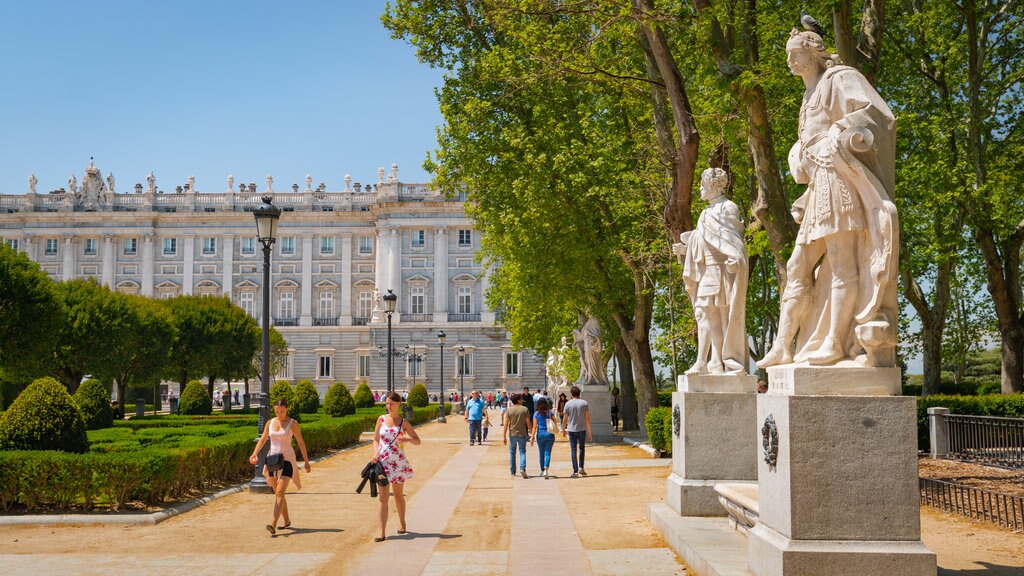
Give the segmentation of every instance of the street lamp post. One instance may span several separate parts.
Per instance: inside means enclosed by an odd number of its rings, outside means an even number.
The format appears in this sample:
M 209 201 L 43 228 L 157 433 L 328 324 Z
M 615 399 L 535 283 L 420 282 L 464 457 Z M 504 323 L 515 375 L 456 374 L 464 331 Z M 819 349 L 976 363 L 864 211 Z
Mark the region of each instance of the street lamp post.
M 458 349 L 459 363 L 460 389 L 459 390 L 460 401 L 464 407 L 466 402 L 464 392 L 464 377 L 466 369 L 465 360 L 465 348 L 461 344 Z
M 403 355 L 411 366 L 409 371 L 412 375 L 412 386 L 415 387 L 416 383 L 416 378 L 420 367 L 420 363 L 424 360 L 426 353 L 421 354 L 417 354 L 415 345 L 411 347 L 407 344 Z
M 444 368 L 444 346 L 446 338 L 446 333 L 442 330 L 438 333 L 437 337 L 440 348 L 439 401 L 439 413 L 437 421 L 440 423 L 446 423 L 444 403 L 444 381 L 445 377 Z
M 394 355 L 392 339 L 392 316 L 396 309 L 397 295 L 393 293 L 393 290 L 389 289 L 383 297 L 388 326 L 387 333 L 387 344 L 388 348 L 387 367 L 387 390 L 389 394 L 394 391 L 394 381 L 393 359 Z
M 270 263 L 272 247 L 276 240 L 277 228 L 281 210 L 272 204 L 272 196 L 262 196 L 263 203 L 253 211 L 257 227 L 257 237 L 263 247 L 264 262 L 263 271 L 262 320 L 261 381 L 259 404 L 258 431 L 257 441 L 262 435 L 268 419 L 269 381 L 269 359 L 270 345 L 269 341 L 270 291 Z M 269 442 L 259 454 L 250 488 L 252 492 L 270 493 L 271 490 L 261 472 L 269 446 Z

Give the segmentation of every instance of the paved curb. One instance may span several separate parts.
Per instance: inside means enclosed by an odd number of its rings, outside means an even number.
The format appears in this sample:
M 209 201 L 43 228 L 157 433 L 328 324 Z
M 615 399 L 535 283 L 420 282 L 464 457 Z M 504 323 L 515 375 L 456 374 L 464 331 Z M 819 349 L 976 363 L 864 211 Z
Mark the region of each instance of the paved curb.
M 653 458 L 661 458 L 661 452 L 642 440 L 627 437 L 623 437 L 623 442 L 629 445 L 640 449 L 648 453 Z
M 117 525 L 155 525 L 167 519 L 184 513 L 224 497 L 244 491 L 250 486 L 248 481 L 212 494 L 170 506 L 162 510 L 147 514 L 66 514 L 42 515 L 0 516 L 0 526 L 35 525 L 81 525 L 94 524 Z M 370 441 L 360 441 L 355 444 L 313 460 L 309 463 L 315 463 L 370 444 Z M 422 423 L 427 424 L 436 422 L 437 419 Z

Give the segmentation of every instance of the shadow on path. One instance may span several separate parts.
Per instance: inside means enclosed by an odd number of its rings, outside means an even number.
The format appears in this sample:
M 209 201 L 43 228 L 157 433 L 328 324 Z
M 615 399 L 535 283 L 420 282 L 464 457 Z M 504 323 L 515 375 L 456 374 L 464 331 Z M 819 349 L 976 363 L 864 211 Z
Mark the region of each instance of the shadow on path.
M 938 576 L 970 576 L 984 574 L 987 576 L 1021 576 L 1024 570 L 1021 566 L 1011 566 L 989 563 L 980 560 L 977 564 L 984 568 L 956 569 L 944 569 L 939 567 L 938 572 Z
M 388 536 L 386 540 L 411 540 L 418 539 L 435 538 L 441 540 L 447 540 L 461 538 L 462 534 L 423 533 L 419 533 L 410 531 L 405 534 L 392 536 Z
M 335 528 L 297 528 L 293 526 L 293 527 L 279 529 L 274 537 L 288 537 L 308 534 L 325 533 L 340 533 L 344 531 L 343 529 Z

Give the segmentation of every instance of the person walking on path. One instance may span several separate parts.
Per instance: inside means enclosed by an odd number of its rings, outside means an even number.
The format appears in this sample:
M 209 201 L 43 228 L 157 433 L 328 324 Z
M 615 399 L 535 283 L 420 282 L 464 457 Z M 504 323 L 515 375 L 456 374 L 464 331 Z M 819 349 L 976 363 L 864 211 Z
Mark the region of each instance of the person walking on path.
M 517 393 L 511 396 L 511 405 L 506 412 L 503 424 L 503 444 L 509 445 L 510 472 L 513 478 L 516 474 L 516 453 L 518 452 L 520 474 L 525 479 L 529 477 L 526 470 L 526 445 L 531 426 L 531 416 L 526 407 L 522 405 L 522 395 Z
M 490 408 L 486 408 L 483 413 L 483 417 L 481 425 L 482 431 L 482 438 L 485 442 L 488 437 L 488 433 L 491 423 L 489 417 Z
M 619 430 L 619 417 L 620 403 L 619 390 L 617 387 L 612 389 L 611 408 L 611 415 L 613 428 L 614 432 Z
M 591 423 L 588 403 L 580 398 L 581 392 L 579 386 L 573 386 L 570 390 L 571 400 L 565 405 L 562 423 L 562 435 L 569 437 L 570 448 L 573 471 L 572 477 L 586 476 L 585 465 L 585 452 L 586 442 L 592 441 Z
M 490 408 L 494 406 L 494 396 L 493 392 L 489 391 L 487 394 L 487 399 L 486 408 Z
M 269 456 L 279 454 L 283 456 L 283 467 L 271 473 L 264 464 L 263 474 L 275 495 L 272 523 L 265 526 L 272 536 L 276 534 L 278 520 L 282 518 L 284 522 L 281 528 L 289 528 L 291 524 L 285 495 L 290 479 L 298 489 L 301 485 L 295 451 L 292 446 L 292 438 L 294 437 L 303 455 L 305 472 L 311 472 L 308 453 L 301 432 L 300 424 L 287 416 L 288 407 L 285 399 L 278 399 L 274 404 L 275 418 L 265 423 L 263 432 L 249 460 L 254 466 L 258 460 L 258 453 L 269 438 L 270 442 Z
M 484 401 L 477 390 L 471 391 L 471 397 L 466 404 L 466 419 L 469 423 L 470 441 L 470 446 L 474 446 L 474 442 L 482 445 L 482 435 L 481 431 L 485 408 Z
M 556 410 L 557 419 L 561 422 L 563 421 L 564 407 L 568 400 L 565 393 L 560 393 L 557 401 Z
M 398 392 L 392 392 L 385 396 L 386 414 L 379 417 L 375 427 L 373 444 L 375 453 L 372 462 L 382 461 L 388 478 L 388 484 L 380 488 L 379 503 L 380 536 L 375 538 L 375 542 L 385 541 L 385 530 L 389 512 L 388 506 L 389 492 L 393 490 L 400 524 L 398 534 L 405 534 L 407 530 L 405 513 L 406 505 L 404 494 L 404 483 L 415 475 L 402 446 L 406 442 L 416 445 L 420 445 L 420 439 L 409 421 L 404 420 L 400 414 L 402 399 Z
M 524 406 L 526 407 L 531 415 L 535 412 L 535 404 L 533 396 L 530 394 L 529 387 L 524 386 L 522 395 L 523 397 L 522 401 Z
M 549 431 L 549 420 L 556 429 L 558 425 L 554 412 L 550 407 L 546 399 L 541 398 L 537 401 L 536 410 L 533 415 L 531 430 L 531 445 L 537 443 L 539 450 L 539 459 L 544 479 L 549 479 L 548 469 L 550 465 L 551 454 L 555 440 L 554 434 Z

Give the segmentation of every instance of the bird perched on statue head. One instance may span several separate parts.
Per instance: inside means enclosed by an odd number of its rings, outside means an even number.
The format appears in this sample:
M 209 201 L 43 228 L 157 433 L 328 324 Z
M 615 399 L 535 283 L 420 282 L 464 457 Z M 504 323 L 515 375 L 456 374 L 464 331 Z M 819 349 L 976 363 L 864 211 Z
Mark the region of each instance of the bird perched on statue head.
M 807 30 L 815 33 L 824 39 L 824 33 L 823 29 L 818 21 L 803 10 L 801 10 L 801 14 L 800 21 L 803 27 Z

